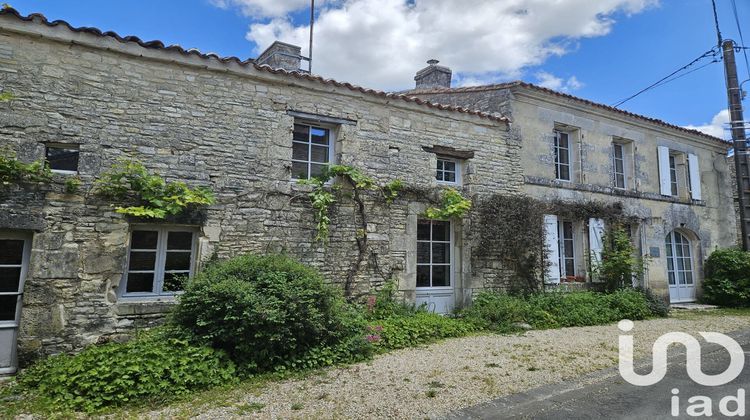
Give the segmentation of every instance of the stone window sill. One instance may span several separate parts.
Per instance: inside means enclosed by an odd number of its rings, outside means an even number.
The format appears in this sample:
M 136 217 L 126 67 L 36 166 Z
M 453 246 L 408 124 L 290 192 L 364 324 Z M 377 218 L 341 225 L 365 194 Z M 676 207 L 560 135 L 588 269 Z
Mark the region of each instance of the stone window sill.
M 161 298 L 148 300 L 144 299 L 132 300 L 122 300 L 116 304 L 115 308 L 117 315 L 123 316 L 136 315 L 160 314 L 169 312 L 177 304 L 177 300 L 173 297 Z

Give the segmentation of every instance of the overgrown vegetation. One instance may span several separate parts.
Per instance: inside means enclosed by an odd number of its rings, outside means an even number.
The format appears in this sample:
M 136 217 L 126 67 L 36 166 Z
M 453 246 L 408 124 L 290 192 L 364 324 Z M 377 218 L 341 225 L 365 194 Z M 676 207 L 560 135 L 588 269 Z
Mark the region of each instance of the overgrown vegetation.
M 176 215 L 191 207 L 209 205 L 214 203 L 213 193 L 208 189 L 201 187 L 191 188 L 181 181 L 169 182 L 157 174 L 152 174 L 138 161 L 126 159 L 121 159 L 110 169 L 102 174 L 95 182 L 95 189 L 98 195 L 120 202 L 134 202 L 135 205 L 129 205 L 115 206 L 115 211 L 119 213 L 138 217 L 162 219 L 169 215 Z
M 707 303 L 731 307 L 745 307 L 750 306 L 750 253 L 734 248 L 728 249 L 718 249 L 712 252 L 705 264 L 705 278 L 702 284 L 703 292 L 703 300 Z
M 635 289 L 622 289 L 612 293 L 582 292 L 550 292 L 533 294 L 525 297 L 493 292 L 485 292 L 478 295 L 472 306 L 461 312 L 464 319 L 480 328 L 501 332 L 509 332 L 519 330 L 519 324 L 524 323 L 536 329 L 598 325 L 610 323 L 625 319 L 638 320 L 662 314 L 652 312 L 649 300 L 645 294 Z
M 334 350 L 352 355 L 361 354 L 368 355 L 371 350 L 364 337 L 365 320 L 362 314 L 346 303 L 339 290 L 326 283 L 318 272 L 282 255 L 257 256 L 247 255 L 210 265 L 189 282 L 173 314 L 173 321 L 213 347 L 227 352 L 243 371 L 250 373 L 270 371 L 279 366 L 295 367 L 299 364 L 311 366 L 316 358 L 332 359 Z
M 75 177 L 71 177 L 66 179 L 64 184 L 65 192 L 69 194 L 74 194 L 78 192 L 82 183 L 80 178 L 76 176 Z
M 163 402 L 190 392 L 236 381 L 234 364 L 221 352 L 208 347 L 192 344 L 186 339 L 176 338 L 162 329 L 147 333 L 125 344 L 114 343 L 89 347 L 75 356 L 63 355 L 51 357 L 25 371 L 18 379 L 19 385 L 27 389 L 32 388 L 49 404 L 59 408 L 90 412 L 107 407 L 158 401 Z
M 52 173 L 48 166 L 44 160 L 38 160 L 31 163 L 26 163 L 19 161 L 13 153 L 5 149 L 0 149 L 0 185 L 6 186 L 11 184 L 28 183 L 43 183 L 52 181 Z
M 645 260 L 637 255 L 637 250 L 623 226 L 619 224 L 613 224 L 607 230 L 603 238 L 603 249 L 601 255 L 601 261 L 593 267 L 594 276 L 600 280 L 605 282 L 607 290 L 614 291 L 624 287 L 631 286 L 636 279 L 636 284 L 640 284 L 645 270 Z
M 0 92 L 0 102 L 4 102 L 13 100 L 15 97 L 11 92 L 5 91 L 4 92 Z
M 470 210 L 472 205 L 471 200 L 465 198 L 456 190 L 452 188 L 447 188 L 442 192 L 441 201 L 442 199 L 441 207 L 428 207 L 424 213 L 424 216 L 430 219 L 441 220 L 460 219 Z

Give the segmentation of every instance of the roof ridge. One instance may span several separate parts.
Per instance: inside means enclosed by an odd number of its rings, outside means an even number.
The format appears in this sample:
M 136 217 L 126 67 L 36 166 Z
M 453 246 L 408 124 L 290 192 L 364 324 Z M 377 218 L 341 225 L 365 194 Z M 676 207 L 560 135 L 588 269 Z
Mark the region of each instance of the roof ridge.
M 700 131 L 679 126 L 657 118 L 650 117 L 624 110 L 577 96 L 555 90 L 520 80 L 515 81 L 492 84 L 451 88 L 436 88 L 419 90 L 417 89 L 402 92 L 407 95 L 424 94 L 456 93 L 465 92 L 476 92 L 503 89 L 507 89 L 518 86 L 543 92 L 549 94 L 558 96 L 584 103 L 588 105 L 629 116 L 630 117 L 646 121 L 672 129 L 696 135 L 715 141 L 719 142 L 724 145 L 730 146 L 731 142 L 705 133 Z
M 463 107 L 436 103 L 401 93 L 391 93 L 325 78 L 299 71 L 289 71 L 258 64 L 252 59 L 243 60 L 234 56 L 223 57 L 213 53 L 203 53 L 194 48 L 186 49 L 178 45 L 166 45 L 160 40 L 144 41 L 135 36 L 121 36 L 113 31 L 103 31 L 94 27 L 74 27 L 64 20 L 49 21 L 42 13 L 33 13 L 26 16 L 21 15 L 17 10 L 11 7 L 0 8 L 0 16 L 9 15 L 25 22 L 31 22 L 51 27 L 63 26 L 72 32 L 90 34 L 101 37 L 110 37 L 124 44 L 133 43 L 143 48 L 177 52 L 185 56 L 194 56 L 208 60 L 214 59 L 224 64 L 232 62 L 242 67 L 247 67 L 251 66 L 257 70 L 306 80 L 339 87 L 344 87 L 350 90 L 387 99 L 397 99 L 435 109 L 466 114 L 494 121 L 509 123 L 509 119 L 507 117 Z

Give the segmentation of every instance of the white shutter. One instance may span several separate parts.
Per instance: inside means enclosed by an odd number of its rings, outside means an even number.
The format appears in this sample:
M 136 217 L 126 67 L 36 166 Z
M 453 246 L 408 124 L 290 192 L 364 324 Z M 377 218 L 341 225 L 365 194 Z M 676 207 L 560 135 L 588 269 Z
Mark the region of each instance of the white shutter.
M 669 162 L 669 148 L 664 146 L 658 146 L 658 159 L 659 169 L 660 191 L 661 195 L 671 196 L 671 178 Z
M 589 245 L 591 257 L 591 262 L 593 267 L 598 266 L 601 261 L 601 256 L 603 249 L 604 223 L 604 220 L 596 218 L 591 218 L 589 221 Z
M 697 200 L 701 200 L 701 186 L 700 171 L 699 167 L 698 158 L 695 154 L 688 154 L 689 171 L 690 173 L 688 175 L 690 180 L 691 186 L 691 194 L 693 199 Z
M 559 254 L 558 241 L 558 220 L 556 215 L 544 215 L 545 231 L 545 243 L 548 266 L 545 278 L 545 283 L 550 284 L 560 284 L 560 278 Z

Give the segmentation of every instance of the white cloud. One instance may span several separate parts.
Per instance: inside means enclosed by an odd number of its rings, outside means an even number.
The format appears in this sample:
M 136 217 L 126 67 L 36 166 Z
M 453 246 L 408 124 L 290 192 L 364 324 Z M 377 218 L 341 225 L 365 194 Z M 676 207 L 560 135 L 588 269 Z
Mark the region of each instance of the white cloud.
M 548 57 L 565 54 L 582 38 L 603 36 L 611 31 L 616 13 L 628 15 L 638 13 L 656 4 L 659 0 L 474 0 L 470 3 L 454 0 L 329 0 L 316 12 L 313 73 L 377 88 L 393 90 L 413 87 L 413 75 L 431 58 L 439 59 L 442 65 L 451 67 L 458 79 L 474 83 L 486 83 L 520 76 L 524 68 L 543 63 Z M 246 38 L 255 43 L 259 53 L 276 39 L 302 46 L 305 52 L 308 41 L 308 24 L 294 25 L 288 15 L 309 8 L 309 0 L 212 0 L 214 4 L 223 7 L 237 7 L 254 18 Z M 578 82 L 574 79 L 567 82 L 573 90 Z
M 570 92 L 581 88 L 585 85 L 574 76 L 571 76 L 566 80 L 545 71 L 540 71 L 535 74 L 538 85 L 550 89 L 563 92 Z
M 714 115 L 710 123 L 701 125 L 688 125 L 683 128 L 685 128 L 697 130 L 716 137 L 724 139 L 729 139 L 730 137 L 728 131 L 724 129 L 730 121 L 730 117 L 728 109 L 725 109 Z

